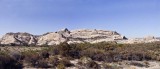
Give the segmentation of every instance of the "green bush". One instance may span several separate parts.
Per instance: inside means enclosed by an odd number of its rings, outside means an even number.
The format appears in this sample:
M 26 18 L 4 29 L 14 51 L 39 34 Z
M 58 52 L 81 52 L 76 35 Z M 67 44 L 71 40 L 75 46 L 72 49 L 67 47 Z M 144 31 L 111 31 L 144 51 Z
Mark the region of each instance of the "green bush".
M 81 49 L 80 49 L 75 45 L 71 44 L 73 45 L 69 45 L 68 43 L 60 43 L 62 44 L 58 45 L 57 50 L 58 50 L 60 55 L 67 57 L 78 58 L 80 58 L 80 53 Z
M 58 45 L 58 47 L 57 47 L 59 51 L 60 54 L 64 56 L 68 56 L 69 52 L 70 48 L 71 49 L 69 44 L 67 43 L 60 43 L 62 44 Z

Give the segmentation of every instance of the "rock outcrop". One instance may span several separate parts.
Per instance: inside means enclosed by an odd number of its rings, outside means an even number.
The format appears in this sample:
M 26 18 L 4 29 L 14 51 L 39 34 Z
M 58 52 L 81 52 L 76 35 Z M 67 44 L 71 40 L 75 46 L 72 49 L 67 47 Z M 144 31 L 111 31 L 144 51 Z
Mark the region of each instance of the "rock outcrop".
M 118 33 L 114 31 L 110 31 L 98 30 L 94 29 L 96 30 L 83 29 L 70 31 L 66 28 L 61 30 L 60 31 L 47 33 L 39 37 L 38 40 L 37 45 L 52 45 L 59 44 L 66 41 L 67 42 L 70 44 L 73 43 L 83 43 L 85 42 L 94 43 L 106 41 L 106 42 L 109 41 L 114 41 L 123 40 L 127 39 L 123 36 L 122 36 Z
M 0 40 L 0 44 L 5 45 L 22 45 L 20 46 L 25 45 L 56 45 L 61 43 L 66 42 L 70 44 L 75 43 L 82 43 L 87 42 L 91 43 L 106 42 L 111 41 L 119 43 L 145 43 L 157 41 L 160 41 L 160 39 L 158 39 L 154 38 L 156 37 L 150 36 L 144 38 L 136 39 L 128 39 L 124 36 L 121 35 L 115 31 L 100 30 L 94 29 L 95 30 L 86 29 L 82 29 L 69 31 L 66 27 L 65 29 L 63 29 L 59 31 L 55 32 L 51 32 L 38 36 L 33 35 L 28 33 L 19 33 L 21 32 L 15 33 L 8 33 L 3 36 Z
M 74 30 L 70 32 L 70 37 L 66 37 L 69 38 L 69 42 L 67 43 L 80 43 L 85 42 L 94 43 L 106 41 L 107 43 L 107 41 L 111 41 L 124 40 L 124 36 L 122 36 L 118 33 L 114 31 L 110 31 L 98 30 L 94 29 L 94 30 L 85 29 L 82 29 L 78 30 Z
M 128 39 L 125 43 L 131 44 L 138 43 L 148 43 L 160 41 L 160 39 L 156 38 L 153 36 L 147 36 L 143 38 L 138 38 Z
M 37 45 L 54 45 L 62 43 L 62 42 L 66 41 L 65 37 L 61 34 L 57 33 L 46 33 L 48 34 L 43 35 L 38 38 Z
M 5 45 L 13 45 L 11 46 L 16 45 L 36 45 L 37 41 L 37 40 L 36 36 L 32 35 L 28 33 L 23 33 L 17 32 L 19 33 L 8 33 L 3 36 L 0 40 L 0 44 Z
M 149 36 L 142 38 L 127 39 L 126 37 L 121 35 L 115 31 L 98 30 L 94 29 L 95 30 L 86 29 L 82 29 L 69 31 L 66 27 L 65 29 L 59 30 L 61 31 L 53 32 L 49 32 L 45 34 L 38 36 L 27 33 L 19 33 L 21 32 L 15 33 L 8 33 L 1 37 L 3 38 L 0 38 L 0 44 L 3 45 L 13 45 L 11 46 L 17 45 L 21 46 L 26 45 L 56 45 L 61 43 L 66 42 L 70 44 L 75 43 L 82 43 L 87 42 L 92 43 L 105 42 L 112 41 L 118 43 L 125 43 L 129 44 L 138 43 L 148 43 L 153 42 L 160 41 L 160 38 L 156 38 L 153 36 Z
M 127 38 L 123 36 L 122 36 L 118 33 L 114 31 L 97 30 L 96 29 L 92 30 L 87 29 L 83 29 L 70 31 L 66 28 L 64 29 L 63 29 L 59 31 L 55 32 L 51 32 L 38 36 L 33 35 L 28 33 L 8 33 L 3 36 L 0 40 L 0 44 L 7 45 L 54 45 L 59 44 L 63 42 L 68 42 L 69 44 L 74 43 L 82 43 L 86 42 L 93 43 L 101 42 L 106 41 L 104 42 L 111 41 L 117 41 L 117 42 L 121 40 L 125 40 Z

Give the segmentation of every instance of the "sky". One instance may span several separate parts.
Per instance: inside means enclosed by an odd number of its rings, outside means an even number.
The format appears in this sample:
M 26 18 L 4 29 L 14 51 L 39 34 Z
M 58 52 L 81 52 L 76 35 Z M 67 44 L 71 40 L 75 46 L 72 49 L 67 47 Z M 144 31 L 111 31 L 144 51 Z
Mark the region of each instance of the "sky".
M 81 29 L 96 29 L 109 30 L 116 31 L 123 35 L 127 37 L 142 37 L 146 36 L 151 35 L 158 37 L 160 37 L 160 0 L 0 0 L 0 35 L 3 35 L 8 32 L 27 32 L 32 34 L 39 35 L 43 34 L 47 32 L 54 32 L 61 29 L 66 28 L 70 30 Z

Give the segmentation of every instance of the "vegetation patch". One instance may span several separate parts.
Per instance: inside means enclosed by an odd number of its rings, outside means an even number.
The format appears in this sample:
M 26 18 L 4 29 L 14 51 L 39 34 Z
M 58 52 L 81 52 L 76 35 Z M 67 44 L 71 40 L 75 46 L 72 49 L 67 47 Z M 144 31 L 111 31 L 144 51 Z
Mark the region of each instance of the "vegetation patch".
M 40 50 L 32 50 L 32 49 L 19 52 L 11 52 L 11 51 L 7 49 L 3 50 L 0 51 L 0 65 L 1 69 L 6 69 L 8 68 L 17 69 L 23 68 L 23 66 L 39 68 L 54 68 L 63 69 L 67 67 L 71 67 L 79 65 L 87 68 L 100 69 L 101 67 L 101 66 L 105 67 L 109 67 L 112 68 L 116 66 L 107 65 L 100 65 L 94 61 L 104 62 L 105 63 L 120 62 L 125 60 L 130 61 L 147 61 L 151 60 L 160 61 L 160 42 L 151 43 L 141 44 L 122 44 L 112 43 L 102 42 L 100 43 L 99 43 L 92 44 L 88 43 L 71 44 L 63 43 L 59 44 L 61 45 L 56 45 L 43 48 Z M 142 64 L 136 63 L 131 63 L 131 65 L 142 67 L 148 65 L 147 63 Z M 71 60 L 74 60 L 76 59 L 80 60 L 77 64 L 73 64 L 69 61 Z M 23 65 L 26 64 L 28 65 Z

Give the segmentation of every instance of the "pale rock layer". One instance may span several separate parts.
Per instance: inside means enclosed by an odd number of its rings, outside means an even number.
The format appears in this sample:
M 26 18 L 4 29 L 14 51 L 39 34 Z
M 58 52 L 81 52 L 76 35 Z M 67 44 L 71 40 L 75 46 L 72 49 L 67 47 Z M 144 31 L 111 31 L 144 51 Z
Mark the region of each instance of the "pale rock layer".
M 86 29 L 73 30 L 69 31 L 66 27 L 65 29 L 63 29 L 59 31 L 55 32 L 51 32 L 38 36 L 33 35 L 28 33 L 19 33 L 21 32 L 15 33 L 8 33 L 3 36 L 2 37 L 0 40 L 0 44 L 3 45 L 56 45 L 61 43 L 66 42 L 70 44 L 75 43 L 83 43 L 87 42 L 92 43 L 105 42 L 114 41 L 112 42 L 123 43 L 147 43 L 151 42 L 160 41 L 160 40 L 155 38 L 156 37 L 150 36 L 144 38 L 140 38 L 128 39 L 124 36 L 121 35 L 115 31 L 102 30 L 92 29 L 94 30 Z

